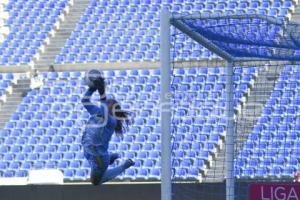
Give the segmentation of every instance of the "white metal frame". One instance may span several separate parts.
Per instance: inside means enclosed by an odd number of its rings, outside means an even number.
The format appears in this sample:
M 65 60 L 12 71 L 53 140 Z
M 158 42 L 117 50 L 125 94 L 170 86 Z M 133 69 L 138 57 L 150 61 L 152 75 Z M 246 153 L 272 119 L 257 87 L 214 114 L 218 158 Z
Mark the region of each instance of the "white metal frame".
M 161 13 L 160 41 L 161 85 L 161 119 L 162 149 L 161 193 L 161 200 L 172 200 L 171 177 L 171 136 L 170 132 L 171 124 L 171 112 L 170 99 L 167 98 L 170 91 L 170 77 L 171 71 L 170 62 L 170 26 L 172 25 L 199 43 L 225 60 L 226 64 L 226 74 L 227 78 L 226 85 L 226 115 L 227 123 L 225 147 L 226 177 L 226 200 L 234 200 L 235 195 L 234 162 L 234 147 L 235 149 L 234 136 L 235 132 L 234 125 L 234 97 L 233 70 L 235 64 L 239 65 L 264 63 L 269 62 L 267 63 L 290 64 L 296 64 L 300 61 L 279 60 L 273 61 L 269 59 L 250 57 L 234 57 L 227 52 L 223 50 L 203 36 L 190 29 L 182 20 L 189 19 L 220 19 L 224 17 L 223 15 L 207 14 L 176 15 L 171 16 L 170 12 L 164 9 Z M 254 14 L 247 14 L 245 15 L 230 15 L 230 18 L 241 19 L 258 18 L 277 25 L 282 25 L 282 22 L 272 17 L 265 16 Z
M 161 147 L 162 151 L 161 160 L 162 167 L 161 172 L 161 200 L 172 200 L 171 193 L 172 193 L 171 188 L 171 136 L 170 132 L 171 118 L 171 114 L 170 99 L 168 98 L 170 91 L 170 76 L 171 72 L 170 61 L 170 14 L 167 10 L 161 13 L 161 14 L 160 22 L 161 20 L 160 28 L 161 32 L 160 37 L 161 44 L 160 45 L 160 51 L 161 73 L 161 92 L 160 101 L 161 107 L 160 105 L 161 113 Z

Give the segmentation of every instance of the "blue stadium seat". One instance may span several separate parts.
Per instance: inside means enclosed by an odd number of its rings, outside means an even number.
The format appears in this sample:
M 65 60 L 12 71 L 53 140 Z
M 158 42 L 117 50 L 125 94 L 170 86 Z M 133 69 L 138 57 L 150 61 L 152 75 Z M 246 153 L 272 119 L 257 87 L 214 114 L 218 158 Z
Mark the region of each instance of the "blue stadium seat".
M 51 158 L 51 154 L 49 153 L 40 153 L 39 155 L 39 159 L 43 161 L 46 161 L 50 159 Z
M 70 167 L 75 169 L 79 169 L 81 165 L 81 162 L 78 160 L 72 160 L 70 163 Z
M 269 171 L 268 167 L 262 167 L 261 169 L 261 167 L 257 169 L 255 173 L 255 177 L 262 178 L 266 178 L 268 173 L 270 173 L 267 171 Z
M 254 178 L 255 174 L 255 168 L 251 167 L 247 167 L 243 169 L 242 172 L 242 176 L 250 178 Z
M 15 155 L 15 160 L 20 161 L 24 161 L 26 158 L 26 154 L 24 153 L 19 153 Z
M 64 175 L 65 177 L 71 179 L 73 178 L 75 174 L 75 170 L 73 169 L 65 169 L 64 171 L 63 169 Z
M 52 153 L 52 159 L 54 160 L 58 160 L 58 161 L 62 159 L 63 158 L 63 154 L 61 153 L 56 152 Z
M 282 172 L 282 167 L 280 166 L 274 166 L 276 167 L 271 167 L 268 175 L 270 176 L 279 178 Z
M 6 170 L 4 173 L 3 177 L 14 177 L 15 175 L 15 171 L 13 170 Z
M 18 177 L 27 177 L 28 173 L 26 170 L 18 170 L 17 172 L 16 170 L 15 176 Z
M 158 168 L 152 168 L 151 170 L 150 168 L 149 179 L 159 180 L 160 178 L 161 172 L 160 174 L 160 169 Z
M 76 169 L 75 179 L 85 180 L 88 174 L 87 170 L 83 169 Z
M 297 165 L 298 161 L 294 159 L 294 156 L 299 154 L 297 150 L 300 145 L 294 144 L 298 137 L 297 123 L 295 123 L 297 109 L 294 105 L 290 98 L 294 96 L 296 85 L 294 81 L 288 77 L 290 73 L 295 68 L 290 68 L 287 65 L 283 70 L 275 86 L 275 88 L 271 95 L 266 107 L 264 108 L 263 115 L 257 122 L 262 123 L 266 130 L 260 129 L 254 129 L 248 138 L 254 138 L 262 139 L 267 142 L 262 149 L 265 153 L 249 155 L 247 156 L 249 157 L 253 156 L 262 157 L 263 154 L 265 157 L 262 161 L 261 166 L 268 167 L 272 166 L 269 171 L 259 167 L 258 170 L 261 170 L 260 175 L 262 177 L 273 176 L 277 178 L 282 176 L 292 178 L 295 171 L 293 167 Z
M 63 169 L 67 169 L 69 167 L 70 161 L 64 160 L 60 160 L 58 163 L 58 168 Z
M 25 130 L 28 143 L 22 144 L 22 153 L 28 152 L 34 162 L 39 161 L 42 167 L 65 169 L 71 166 L 77 170 L 87 170 L 89 166 L 83 155 L 81 144 L 81 136 L 86 121 L 90 116 L 83 108 L 80 103 L 81 96 L 85 89 L 82 82 L 76 80 L 82 78 L 83 74 L 74 72 L 64 73 L 45 73 L 45 84 L 35 98 L 32 94 L 31 99 L 25 98 L 28 103 L 19 116 L 22 121 L 26 115 L 27 122 L 21 125 L 27 128 L 18 128 L 14 137 L 24 136 Z M 184 103 L 180 104 L 177 114 L 184 119 L 177 119 L 178 127 L 174 132 L 180 143 L 175 153 L 182 162 L 178 161 L 178 168 L 193 166 L 193 170 L 184 169 L 182 172 L 185 178 L 195 178 L 198 172 L 197 167 L 201 170 L 205 169 L 209 164 L 215 151 L 215 146 L 221 144 L 223 136 L 226 130 L 226 121 L 210 115 L 215 105 L 225 106 L 224 100 L 220 101 L 220 94 L 224 88 L 224 82 L 220 83 L 221 69 L 211 70 L 204 68 L 182 69 L 175 70 L 180 77 L 180 81 L 184 81 L 186 85 L 178 87 L 182 91 L 189 89 L 188 98 L 198 98 L 198 93 L 205 94 L 199 100 L 199 108 L 191 111 Z M 117 97 L 124 100 L 124 107 L 139 109 L 134 120 L 136 125 L 131 126 L 123 138 L 113 136 L 110 150 L 123 152 L 122 157 L 131 158 L 142 162 L 136 161 L 137 165 L 148 168 L 141 171 L 137 170 L 134 175 L 127 175 L 134 179 L 154 179 L 159 180 L 159 172 L 151 169 L 160 167 L 159 158 L 161 149 L 160 140 L 159 112 L 156 108 L 159 100 L 159 70 L 134 70 L 104 71 L 104 75 L 112 77 L 109 81 Z M 70 171 L 67 178 L 71 180 L 75 178 L 88 178 L 85 172 Z M 203 74 L 201 82 L 197 83 L 198 71 Z M 0 132 L 5 137 L 11 134 L 12 130 L 8 133 Z M 220 86 L 217 93 L 215 89 L 216 84 Z M 29 108 L 38 111 L 28 112 Z M 51 84 L 54 88 L 49 88 L 47 83 Z M 186 97 L 182 96 L 181 100 L 186 101 Z M 197 114 L 205 114 L 206 118 Z M 128 178 L 126 174 L 120 178 Z M 244 85 L 241 90 L 247 90 Z M 191 118 L 184 117 L 191 114 Z M 207 143 L 210 139 L 213 143 Z M 209 150 L 202 152 L 205 148 Z M 197 92 L 201 90 L 207 92 Z M 194 159 L 199 157 L 203 159 Z M 215 95 L 210 94 L 212 91 Z M 32 106 L 36 104 L 40 106 Z

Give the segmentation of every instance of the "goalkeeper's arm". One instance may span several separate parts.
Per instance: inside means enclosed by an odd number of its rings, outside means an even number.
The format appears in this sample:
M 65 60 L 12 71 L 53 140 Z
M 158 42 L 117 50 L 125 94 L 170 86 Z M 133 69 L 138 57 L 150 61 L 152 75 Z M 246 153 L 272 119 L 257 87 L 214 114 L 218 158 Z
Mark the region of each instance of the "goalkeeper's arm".
M 90 99 L 92 95 L 97 89 L 95 88 L 88 88 L 88 89 L 84 95 L 81 101 L 83 105 L 90 114 L 92 115 L 96 113 L 97 113 L 97 112 L 99 108 L 90 101 Z

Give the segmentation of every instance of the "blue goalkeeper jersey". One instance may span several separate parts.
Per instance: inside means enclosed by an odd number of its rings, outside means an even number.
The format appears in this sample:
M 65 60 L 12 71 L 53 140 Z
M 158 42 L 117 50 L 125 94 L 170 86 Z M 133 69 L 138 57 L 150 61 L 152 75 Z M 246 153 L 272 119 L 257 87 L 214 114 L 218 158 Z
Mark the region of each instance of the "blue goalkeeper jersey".
M 82 139 L 82 143 L 85 149 L 91 154 L 99 155 L 107 154 L 109 143 L 114 132 L 116 124 L 117 123 L 115 118 L 109 114 L 108 108 L 105 100 L 101 100 L 101 103 L 99 107 L 91 103 L 90 99 L 94 91 L 89 89 L 85 94 L 82 100 L 83 105 L 90 114 L 91 115 L 86 125 L 85 131 L 83 133 Z

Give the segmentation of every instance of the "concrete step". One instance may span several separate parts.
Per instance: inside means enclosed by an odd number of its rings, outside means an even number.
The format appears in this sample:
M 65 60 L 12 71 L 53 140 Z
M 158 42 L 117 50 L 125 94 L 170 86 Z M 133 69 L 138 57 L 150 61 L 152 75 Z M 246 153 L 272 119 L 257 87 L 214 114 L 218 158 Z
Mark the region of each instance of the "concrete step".
M 12 110 L 14 111 L 8 111 L 4 112 L 7 114 L 1 116 L 0 118 L 0 122 L 7 122 L 8 120 L 16 110 Z M 2 112 L 2 109 L 1 110 Z
M 244 132 L 248 131 L 252 132 L 253 128 L 254 127 L 248 128 L 250 127 L 246 128 L 248 127 L 243 128 L 245 127 L 241 127 L 236 130 L 238 131 L 244 131 Z M 249 135 L 247 134 L 241 135 L 243 134 L 241 134 L 240 136 L 239 134 L 239 138 L 235 140 L 237 142 L 241 140 L 245 140 L 243 139 L 245 138 Z
M 68 37 L 69 35 L 69 33 L 67 32 L 62 31 L 65 29 L 61 28 L 61 31 L 58 32 L 54 35 L 59 36 L 64 36 Z
M 46 60 L 49 59 L 53 59 L 54 56 L 55 58 L 56 54 L 51 55 L 49 54 L 46 56 L 42 58 Z
M 254 85 L 254 87 L 260 87 L 258 88 L 265 87 L 269 87 L 269 88 L 274 86 L 275 82 L 270 82 L 269 80 L 267 81 L 256 81 Z
M 252 94 L 257 93 L 258 95 L 263 94 L 270 95 L 272 92 L 274 88 L 275 87 L 265 87 L 267 88 L 261 87 L 258 87 L 254 88 L 251 90 Z
M 11 103 L 7 101 L 1 108 L 1 112 L 3 112 L 4 114 L 4 111 L 8 111 L 8 112 L 11 111 L 15 111 L 18 106 L 20 102 L 14 102 L 14 104 L 9 104 Z M 7 114 L 9 113 L 5 112 Z
M 68 30 L 70 28 L 74 28 L 74 24 L 75 20 L 71 21 L 68 21 L 68 23 L 65 23 L 62 29 L 62 30 Z M 70 17 L 72 17 L 71 15 Z M 72 24 L 72 22 L 73 22 L 73 23 Z M 66 32 L 67 31 L 65 31 L 65 32 Z
M 0 121 L 0 129 L 2 129 L 7 121 L 9 121 L 9 120 L 11 116 L 17 109 L 17 108 L 22 101 L 23 99 L 21 95 L 23 91 L 24 91 L 28 90 L 30 81 L 29 79 L 20 79 L 22 80 L 18 80 L 17 85 L 14 85 L 12 94 L 7 97 L 7 101 L 1 106 L 0 110 L 1 114 Z
M 248 102 L 250 102 L 252 104 L 256 103 L 256 102 L 261 104 L 263 101 L 263 105 L 269 97 L 270 97 L 271 93 L 269 94 L 264 94 L 252 96 L 253 95 L 248 96 L 247 101 Z
M 213 166 L 216 172 L 217 171 L 224 171 L 225 169 L 225 162 L 224 163 L 224 165 L 217 165 Z M 224 159 L 219 160 L 217 161 L 225 161 L 225 158 L 224 156 Z M 211 170 L 210 172 L 212 172 Z M 218 157 L 218 159 L 219 159 L 219 158 Z
M 208 178 L 218 178 L 216 179 L 224 177 L 225 171 L 226 170 L 222 170 L 222 171 L 217 172 L 219 171 L 209 171 L 209 172 L 205 174 L 205 178 L 207 179 Z
M 269 81 L 268 79 L 260 78 L 256 80 L 254 84 L 255 85 L 260 86 L 258 85 L 262 85 L 265 86 L 263 85 L 270 86 L 274 85 L 274 83 Z
M 30 83 L 30 79 L 26 78 L 27 79 L 19 79 L 17 82 L 17 84 L 24 84 L 28 83 L 29 84 Z
M 244 116 L 245 114 L 249 119 L 253 119 L 253 120 L 257 118 L 257 116 L 258 118 L 261 113 L 261 110 L 257 110 L 255 111 L 248 111 L 244 112 Z
M 76 28 L 74 27 L 70 27 L 72 26 L 69 27 L 65 27 L 61 30 L 64 32 L 71 32 Z
M 207 172 L 205 175 L 205 177 L 223 177 L 224 176 L 225 168 L 220 170 L 216 170 L 212 171 L 212 170 Z
M 239 116 L 237 116 L 236 138 L 237 146 L 237 150 L 241 149 L 245 140 L 246 140 L 248 136 L 252 131 L 258 119 L 261 115 L 262 110 L 264 107 L 267 100 L 269 99 L 274 87 L 275 82 L 279 76 L 282 69 L 281 65 L 280 67 L 269 67 L 264 70 L 259 72 L 256 80 L 253 87 L 250 92 Z
M 16 89 L 20 89 L 29 88 L 27 87 L 31 84 L 29 83 L 18 83 L 15 88 Z
M 219 182 L 223 182 L 225 178 L 225 176 L 221 174 L 217 174 L 214 176 L 203 177 L 203 181 L 202 182 L 208 183 Z
M 204 177 L 203 182 L 209 183 L 222 182 L 224 181 L 224 178 L 205 178 Z
M 245 133 L 245 130 L 251 130 L 252 131 L 253 130 L 253 126 L 251 127 L 246 127 L 240 126 L 235 130 L 240 131 L 244 131 Z M 241 135 L 239 136 L 241 136 L 245 135 L 241 133 Z
M 53 47 L 56 48 L 54 47 L 60 48 L 56 46 L 53 45 L 58 45 L 65 44 L 66 39 L 70 36 L 59 35 L 61 36 L 57 36 L 57 40 L 54 40 L 56 41 L 52 43 L 53 46 L 51 47 Z
M 211 164 L 210 162 L 210 167 L 207 171 L 203 178 L 203 182 L 218 182 L 223 180 L 225 169 L 224 171 L 225 155 L 225 149 L 223 148 L 217 153 L 216 158 Z M 225 144 L 222 145 L 225 146 Z
M 243 123 L 243 125 L 239 125 L 238 123 L 237 128 L 249 128 L 247 127 L 252 128 L 253 126 L 254 125 L 255 125 L 257 121 L 258 120 L 251 122 L 250 121 L 248 122 Z M 244 121 L 248 120 L 244 118 L 242 119 L 239 120 L 246 120 Z
M 38 68 L 43 68 L 46 66 L 48 66 L 54 62 L 55 57 L 59 54 L 61 49 L 65 44 L 66 41 L 78 22 L 84 11 L 87 7 L 89 4 L 89 0 L 75 0 L 73 5 L 70 9 L 69 13 L 65 16 L 65 20 L 61 23 L 60 28 L 56 32 L 53 38 L 50 39 L 50 43 L 45 49 L 44 53 L 41 55 L 39 60 L 35 62 L 35 66 Z
M 258 109 L 252 110 L 254 109 L 250 109 L 243 112 L 244 116 L 246 116 L 250 119 L 253 120 L 254 118 L 252 117 L 258 117 L 259 114 L 260 116 L 262 109 Z
M 2 115 L 1 113 L 0 120 L 1 121 L 4 119 L 8 119 L 6 118 L 11 116 L 11 114 L 9 113 L 3 113 Z
M 269 97 L 272 92 L 273 91 L 267 91 L 269 92 L 263 91 L 255 91 L 255 93 L 253 92 L 250 93 L 250 96 L 248 96 L 248 101 L 251 100 L 253 100 L 253 102 L 256 101 L 254 102 L 258 101 L 262 101 L 262 97 Z
M 16 106 L 14 105 L 18 103 L 22 100 L 22 98 L 19 99 L 20 101 L 13 101 L 9 100 L 4 104 L 8 107 L 11 107 L 12 108 Z
M 207 173 L 205 176 L 205 177 L 210 178 L 217 178 L 224 177 L 224 174 L 225 170 L 219 172 L 217 171 L 208 173 L 210 174 Z
M 48 58 L 42 58 L 37 61 L 37 63 L 46 63 L 49 65 L 54 62 L 54 57 L 55 59 L 56 54 L 53 54 L 53 56 Z M 50 63 L 48 62 L 51 61 Z M 37 65 L 39 64 L 35 64 Z
M 29 83 L 18 83 L 15 87 L 15 89 L 20 89 L 29 88 L 27 87 L 31 84 Z
M 48 48 L 47 46 L 47 51 L 49 51 L 49 53 L 53 53 L 53 52 L 58 50 L 62 48 L 61 47 L 53 46 L 49 46 Z
M 47 69 L 50 67 L 48 66 L 53 63 L 51 62 L 42 62 L 40 63 L 36 65 L 35 64 L 36 68 L 40 68 L 38 67 L 41 66 L 43 67 L 44 70 L 44 68 Z M 49 64 L 49 63 L 50 63 L 50 64 Z

